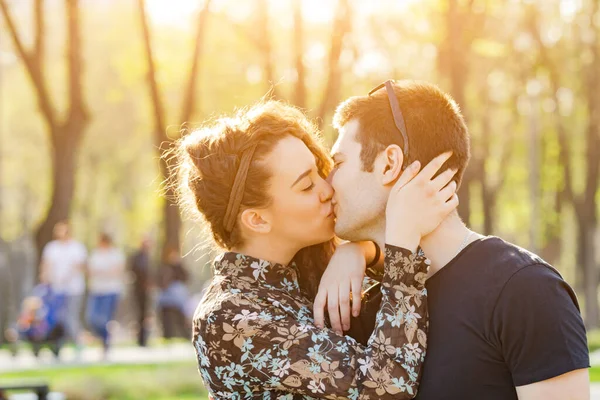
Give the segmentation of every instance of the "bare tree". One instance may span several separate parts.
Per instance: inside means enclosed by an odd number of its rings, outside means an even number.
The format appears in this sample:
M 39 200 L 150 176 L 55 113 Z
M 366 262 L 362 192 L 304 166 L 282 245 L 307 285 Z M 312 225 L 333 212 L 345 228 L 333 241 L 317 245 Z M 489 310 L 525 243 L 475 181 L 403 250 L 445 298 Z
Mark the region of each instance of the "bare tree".
M 174 141 L 167 136 L 167 125 L 163 99 L 156 77 L 156 67 L 150 35 L 144 0 L 138 0 L 140 21 L 142 29 L 144 46 L 148 68 L 147 79 L 153 108 L 154 120 L 154 136 L 156 145 L 159 150 L 161 174 L 164 181 L 168 181 L 175 161 L 172 157 L 163 157 L 170 151 Z M 209 14 L 210 0 L 207 0 L 198 15 L 196 34 L 192 58 L 181 106 L 180 124 L 186 124 L 192 116 L 197 105 L 197 79 L 204 41 L 206 24 Z M 175 194 L 171 185 L 166 185 L 163 212 L 164 219 L 163 224 L 164 229 L 163 244 L 163 251 L 169 248 L 178 248 L 180 244 L 181 219 L 180 212 L 175 199 Z
M 68 109 L 63 113 L 59 113 L 48 88 L 48 82 L 45 75 L 45 39 L 47 34 L 43 16 L 44 0 L 34 0 L 34 43 L 32 49 L 26 49 L 7 4 L 5 0 L 0 0 L 0 8 L 18 55 L 24 64 L 28 75 L 36 93 L 39 108 L 45 123 L 51 145 L 52 175 L 52 192 L 50 206 L 43 221 L 36 231 L 36 245 L 39 252 L 51 238 L 53 227 L 57 222 L 69 218 L 75 186 L 75 170 L 77 153 L 90 118 L 82 87 L 83 71 L 82 48 L 80 29 L 80 8 L 78 0 L 65 0 L 66 22 L 67 30 L 66 34 L 67 46 L 66 56 Z

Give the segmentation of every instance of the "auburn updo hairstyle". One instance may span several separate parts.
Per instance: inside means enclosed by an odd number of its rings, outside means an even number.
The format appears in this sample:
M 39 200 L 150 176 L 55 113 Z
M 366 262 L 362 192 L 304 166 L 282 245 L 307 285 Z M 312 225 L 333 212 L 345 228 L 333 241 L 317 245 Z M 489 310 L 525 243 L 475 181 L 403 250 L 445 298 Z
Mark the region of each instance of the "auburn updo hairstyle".
M 332 168 L 332 163 L 322 143 L 322 138 L 316 126 L 297 108 L 279 101 L 266 101 L 238 111 L 234 116 L 219 118 L 179 139 L 173 148 L 176 181 L 174 183 L 180 206 L 189 215 L 204 222 L 217 246 L 226 251 L 244 245 L 239 222 L 241 212 L 248 208 L 263 208 L 269 206 L 271 200 L 267 189 L 272 172 L 263 161 L 280 140 L 288 135 L 296 137 L 303 141 L 315 157 L 318 170 L 322 177 L 326 177 Z M 315 297 L 321 276 L 335 248 L 335 244 L 332 240 L 325 243 L 314 245 L 300 250 L 293 259 L 299 269 L 300 286 L 311 300 Z

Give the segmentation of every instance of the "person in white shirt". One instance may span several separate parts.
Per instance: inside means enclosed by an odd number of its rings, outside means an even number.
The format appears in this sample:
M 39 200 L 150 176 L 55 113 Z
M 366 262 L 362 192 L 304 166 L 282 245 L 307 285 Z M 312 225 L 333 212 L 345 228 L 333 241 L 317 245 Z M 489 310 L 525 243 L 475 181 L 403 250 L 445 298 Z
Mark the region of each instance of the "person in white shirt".
M 89 292 L 86 314 L 86 320 L 93 333 L 100 337 L 103 343 L 104 355 L 108 353 L 110 341 L 110 333 L 107 324 L 112 320 L 124 288 L 125 270 L 125 256 L 123 252 L 113 245 L 112 239 L 108 234 L 104 233 L 100 235 L 98 246 L 91 254 L 88 262 Z
M 62 300 L 59 314 L 59 319 L 64 325 L 67 337 L 74 341 L 78 354 L 80 349 L 80 314 L 85 288 L 85 280 L 84 271 L 87 255 L 86 246 L 70 237 L 69 223 L 65 221 L 56 224 L 53 230 L 54 240 L 47 243 L 42 252 L 40 271 L 40 281 L 49 285 L 56 296 Z

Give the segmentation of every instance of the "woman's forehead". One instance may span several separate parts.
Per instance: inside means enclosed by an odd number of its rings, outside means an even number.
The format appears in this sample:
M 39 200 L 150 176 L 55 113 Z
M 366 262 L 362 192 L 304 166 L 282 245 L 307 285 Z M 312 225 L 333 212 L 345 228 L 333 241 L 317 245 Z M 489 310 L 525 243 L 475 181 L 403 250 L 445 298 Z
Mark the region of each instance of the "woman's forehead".
M 269 155 L 266 160 L 272 169 L 273 178 L 279 178 L 283 180 L 287 180 L 292 179 L 292 183 L 301 174 L 305 172 L 308 168 L 313 168 L 316 164 L 315 156 L 313 154 L 303 141 L 293 136 L 289 136 L 280 140 Z

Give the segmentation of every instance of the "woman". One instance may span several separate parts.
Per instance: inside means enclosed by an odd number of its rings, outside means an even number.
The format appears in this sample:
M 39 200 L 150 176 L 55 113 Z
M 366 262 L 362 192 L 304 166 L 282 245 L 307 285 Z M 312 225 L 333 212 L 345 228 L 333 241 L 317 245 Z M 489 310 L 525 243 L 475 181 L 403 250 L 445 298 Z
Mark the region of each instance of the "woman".
M 108 354 L 110 343 L 110 333 L 107 325 L 113 318 L 120 297 L 123 291 L 125 264 L 125 257 L 122 251 L 113 245 L 112 239 L 107 233 L 102 233 L 99 238 L 98 247 L 91 253 L 88 263 L 89 285 L 89 294 L 86 313 L 86 320 L 93 333 L 101 338 L 105 358 Z
M 352 338 L 315 326 L 310 310 L 320 277 L 333 251 L 334 219 L 331 202 L 332 189 L 325 179 L 331 168 L 330 161 L 318 138 L 317 130 L 300 111 L 277 102 L 267 102 L 238 113 L 237 117 L 220 119 L 213 125 L 186 136 L 178 144 L 179 189 L 188 207 L 204 220 L 216 243 L 227 251 L 215 259 L 213 282 L 199 306 L 194 319 L 194 343 L 204 384 L 214 398 L 357 398 L 378 397 L 399 399 L 414 397 L 425 350 L 426 312 L 424 283 L 427 265 L 424 258 L 405 249 L 387 245 L 381 304 L 376 327 L 368 346 L 361 345 Z M 413 184 L 401 190 L 417 190 Z

